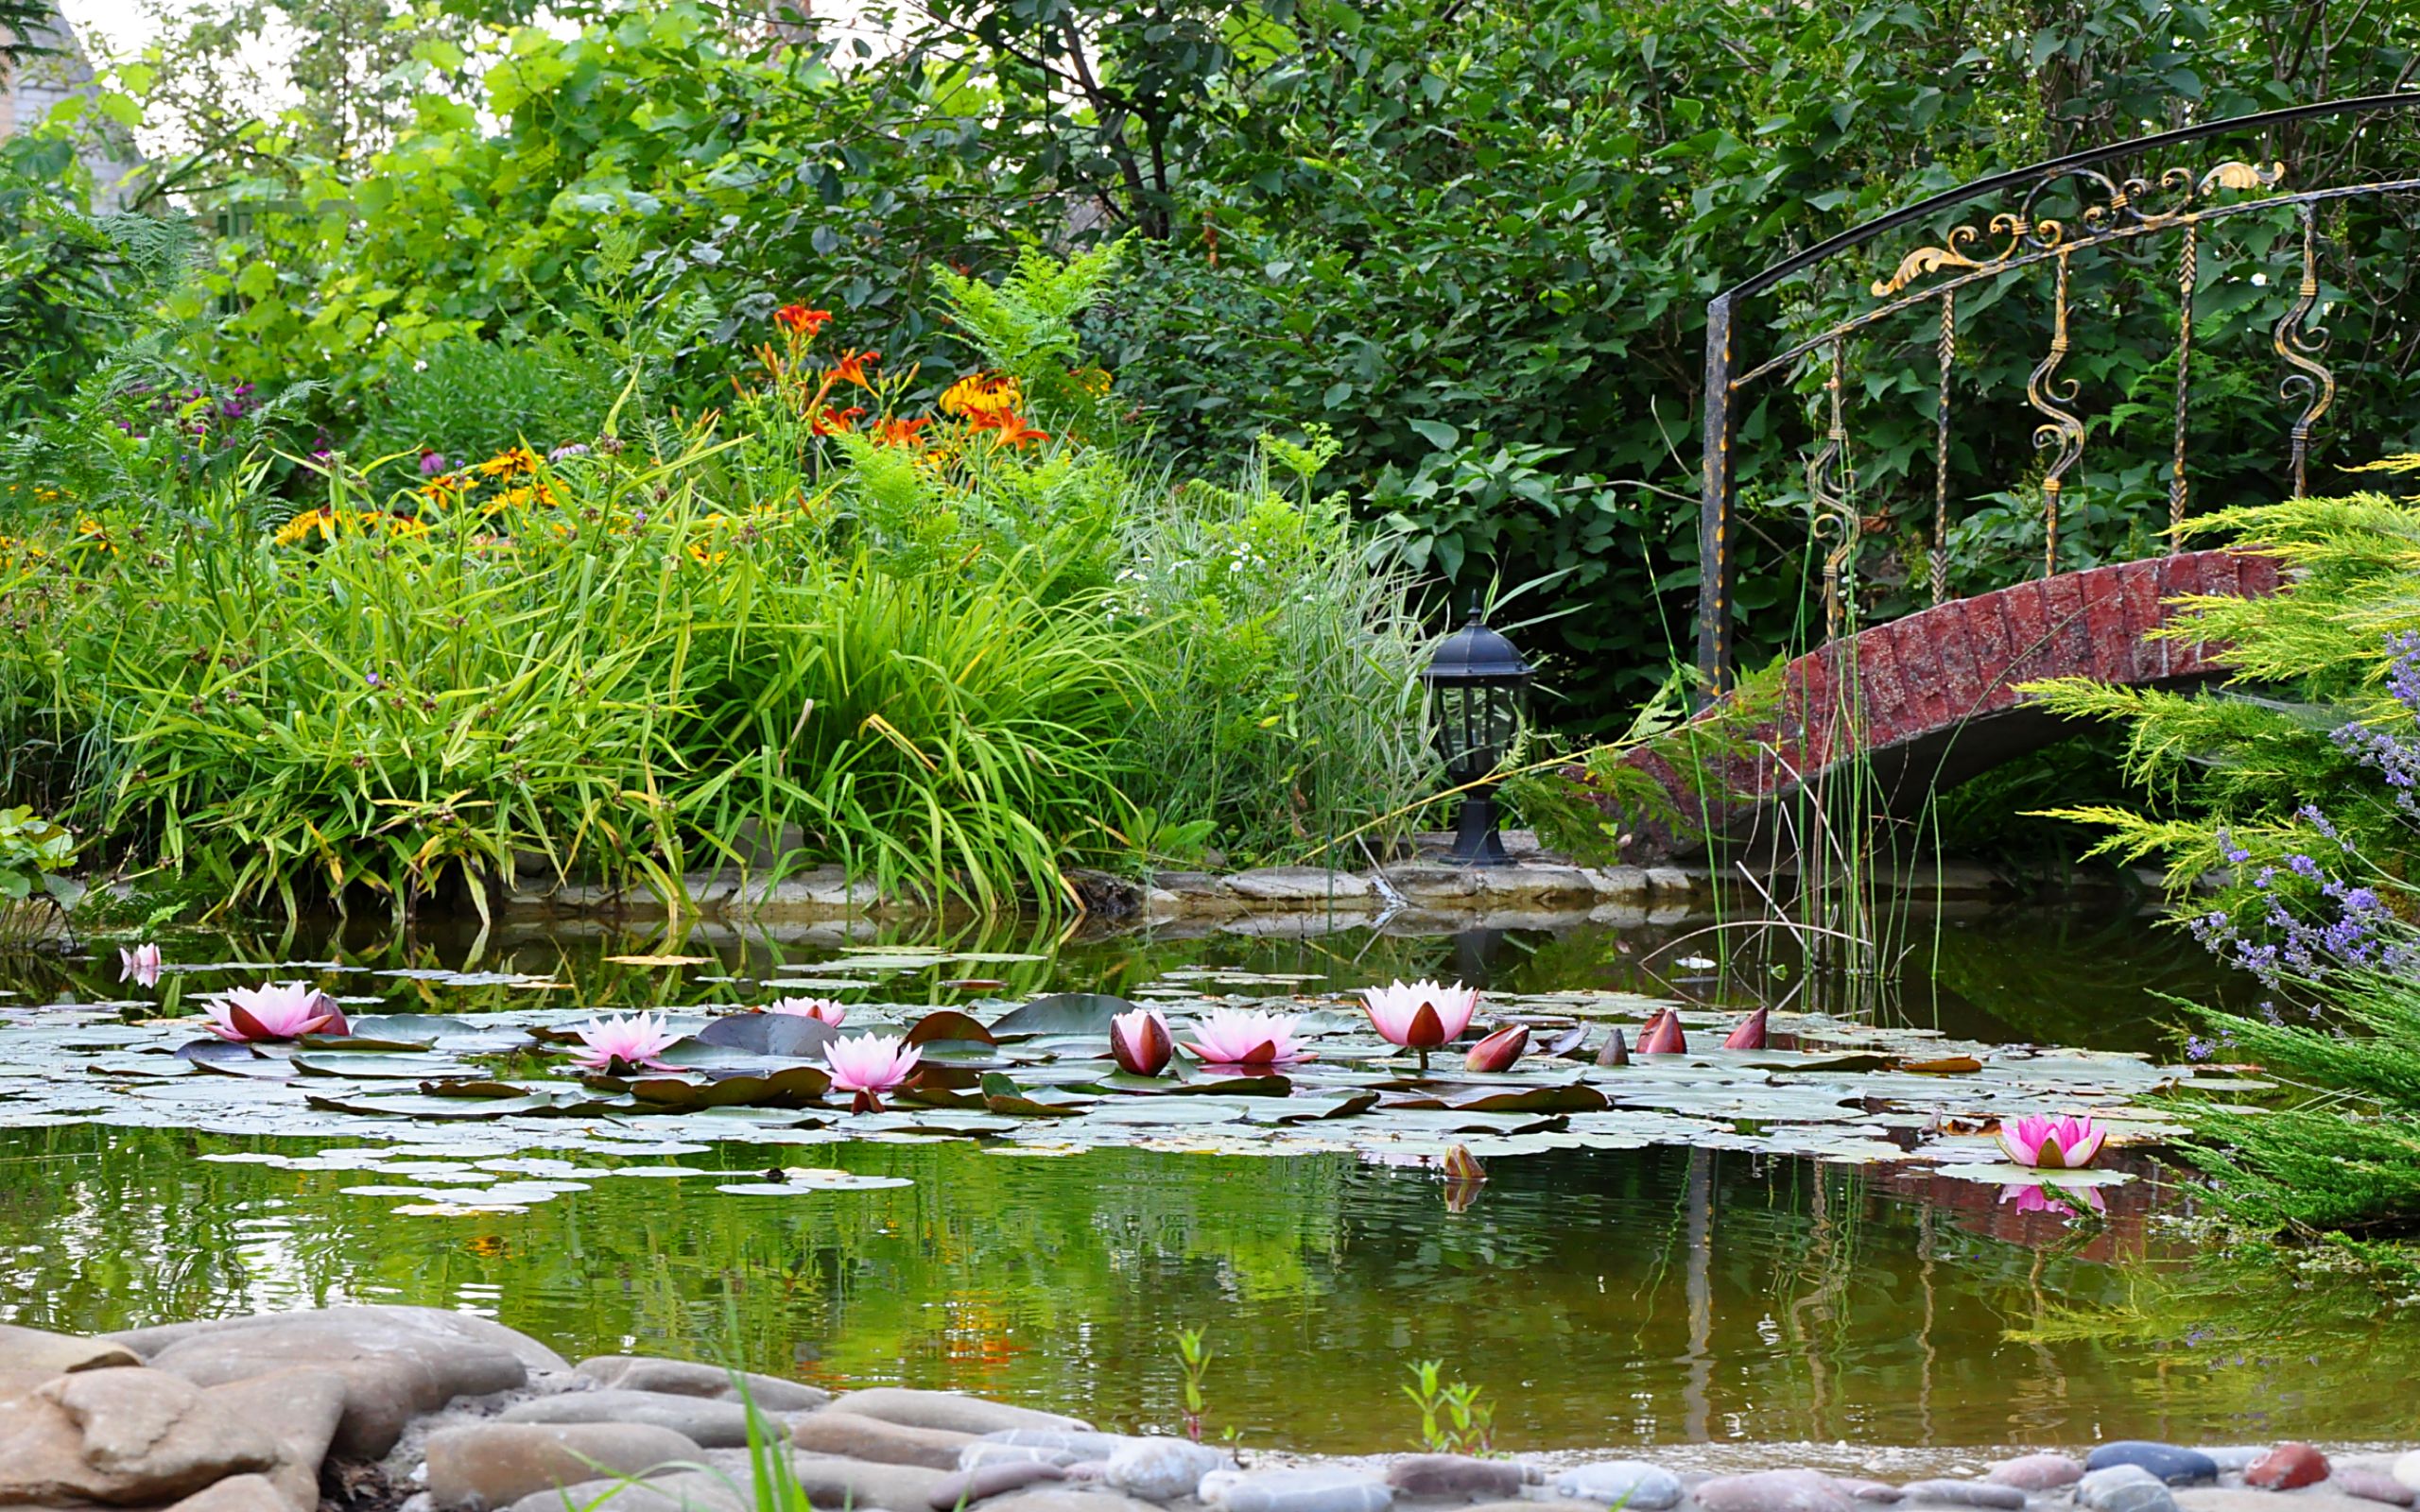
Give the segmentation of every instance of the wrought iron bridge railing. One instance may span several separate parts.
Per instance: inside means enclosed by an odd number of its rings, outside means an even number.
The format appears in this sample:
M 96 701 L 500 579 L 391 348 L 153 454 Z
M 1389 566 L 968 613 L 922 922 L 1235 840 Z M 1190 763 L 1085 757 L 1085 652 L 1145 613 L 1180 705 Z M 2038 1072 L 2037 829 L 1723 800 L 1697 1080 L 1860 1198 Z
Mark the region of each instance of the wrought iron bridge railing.
M 1738 500 L 1738 422 L 1759 383 L 1821 375 L 1813 449 L 1804 462 L 1809 531 L 1820 548 L 1825 637 L 1838 639 L 1850 626 L 1861 523 L 1848 455 L 1852 345 L 1916 323 L 1935 363 L 1928 590 L 1935 604 L 1948 597 L 1953 389 L 1961 356 L 1961 296 L 1980 297 L 2029 268 L 2042 270 L 2049 302 L 2049 339 L 2025 387 L 2040 454 L 2045 576 L 2057 574 L 2063 504 L 2087 439 L 2077 383 L 2060 372 L 2071 351 L 2071 276 L 2082 259 L 2106 252 L 2142 259 L 2149 237 L 2176 237 L 2172 445 L 2167 490 L 2170 551 L 2191 503 L 2187 465 L 2195 352 L 2194 307 L 2205 230 L 2233 217 L 2282 211 L 2295 218 L 2297 266 L 2284 271 L 2271 339 L 2283 371 L 2279 396 L 2293 405 L 2285 460 L 2295 497 L 2307 492 L 2311 436 L 2336 401 L 2338 378 L 2323 360 L 2328 334 L 2310 322 L 2322 290 L 2316 210 L 2328 202 L 2420 192 L 2420 177 L 2294 188 L 2285 163 L 2263 152 L 2193 167 L 2153 165 L 2164 150 L 2227 135 L 2265 138 L 2302 122 L 2420 110 L 2420 91 L 2325 102 L 2203 124 L 2084 151 L 1977 180 L 1874 219 L 1778 263 L 1719 295 L 1707 303 L 1698 659 L 1709 691 L 1730 687 Z M 1737 351 L 1743 305 L 1892 233 L 1986 201 L 2012 205 L 1908 251 L 1866 291 L 1873 305 L 1748 362 Z

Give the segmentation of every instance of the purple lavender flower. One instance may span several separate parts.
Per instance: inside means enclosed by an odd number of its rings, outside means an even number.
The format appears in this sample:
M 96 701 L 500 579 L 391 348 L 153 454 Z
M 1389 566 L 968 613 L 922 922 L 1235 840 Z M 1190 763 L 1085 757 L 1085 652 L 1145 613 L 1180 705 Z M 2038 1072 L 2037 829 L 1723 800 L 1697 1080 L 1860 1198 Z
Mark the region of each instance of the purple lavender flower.
M 447 465 L 446 460 L 442 455 L 432 451 L 424 453 L 420 459 L 419 470 L 424 476 L 435 476 L 446 471 Z
M 369 687 L 375 689 L 383 686 L 382 679 L 378 673 L 372 671 L 366 674 L 366 682 Z
M 552 462 L 561 461 L 566 458 L 590 454 L 590 447 L 586 443 L 573 442 L 559 446 L 548 453 L 548 460 Z

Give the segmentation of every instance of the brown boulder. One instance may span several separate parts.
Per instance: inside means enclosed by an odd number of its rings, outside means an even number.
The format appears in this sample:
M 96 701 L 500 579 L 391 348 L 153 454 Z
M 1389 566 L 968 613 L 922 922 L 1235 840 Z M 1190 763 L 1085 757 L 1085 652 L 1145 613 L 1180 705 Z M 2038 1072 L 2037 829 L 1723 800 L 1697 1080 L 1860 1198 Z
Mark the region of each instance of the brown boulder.
M 91 1369 L 140 1365 L 136 1354 L 109 1340 L 58 1333 L 0 1322 L 0 1376 L 37 1374 L 43 1378 Z
M 503 1506 L 527 1496 L 608 1476 L 633 1475 L 697 1462 L 702 1451 L 692 1440 L 664 1428 L 629 1424 L 525 1424 L 481 1423 L 440 1430 L 430 1435 L 425 1446 L 427 1483 L 432 1501 L 441 1508 L 480 1509 Z
M 976 1435 L 965 1433 L 913 1427 L 856 1414 L 828 1410 L 797 1418 L 791 1431 L 792 1441 L 800 1450 L 869 1462 L 952 1471 L 959 1468 L 961 1448 L 976 1441 Z
M 288 1512 L 290 1503 L 276 1483 L 260 1474 L 245 1474 L 225 1479 L 173 1504 L 165 1512 Z
M 151 1366 L 206 1386 L 219 1386 L 302 1367 L 332 1371 L 345 1383 L 345 1404 L 332 1451 L 349 1459 L 376 1459 L 389 1452 L 412 1418 L 439 1409 L 457 1397 L 485 1395 L 524 1386 L 528 1373 L 525 1359 L 503 1341 L 519 1337 L 483 1319 L 414 1308 L 364 1307 L 259 1315 L 207 1325 L 182 1325 L 112 1336 L 147 1356 Z
M 721 1367 L 694 1362 L 636 1355 L 590 1357 L 574 1366 L 576 1375 L 603 1388 L 681 1395 L 736 1401 L 742 1399 L 734 1387 L 733 1373 Z M 749 1401 L 761 1412 L 777 1414 L 815 1409 L 831 1400 L 827 1391 L 770 1376 L 744 1371 L 738 1375 Z
M 178 1376 L 138 1367 L 116 1367 L 64 1374 L 0 1405 L 0 1504 L 93 1502 L 127 1505 L 173 1502 L 230 1476 L 271 1469 L 279 1463 L 278 1445 L 246 1418 Z

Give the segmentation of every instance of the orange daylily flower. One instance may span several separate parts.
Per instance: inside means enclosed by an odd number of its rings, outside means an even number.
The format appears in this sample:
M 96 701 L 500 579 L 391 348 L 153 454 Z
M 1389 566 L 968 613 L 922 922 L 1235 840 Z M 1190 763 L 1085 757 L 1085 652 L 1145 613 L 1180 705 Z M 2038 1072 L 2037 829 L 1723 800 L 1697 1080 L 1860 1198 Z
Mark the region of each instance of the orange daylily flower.
M 829 310 L 809 308 L 799 303 L 787 303 L 776 310 L 773 317 L 774 322 L 786 331 L 810 337 L 818 334 L 822 326 L 831 320 L 833 315 Z
M 841 410 L 818 409 L 812 421 L 812 433 L 820 436 L 854 432 L 856 421 L 867 413 L 863 406 L 851 406 Z
M 864 370 L 865 364 L 880 362 L 880 352 L 873 351 L 853 351 L 845 352 L 830 371 L 834 381 L 844 382 L 870 388 L 872 385 Z
M 881 444 L 896 447 L 912 449 L 922 445 L 919 433 L 930 422 L 930 417 L 920 417 L 912 420 L 895 417 L 879 421 L 873 433 L 873 438 Z

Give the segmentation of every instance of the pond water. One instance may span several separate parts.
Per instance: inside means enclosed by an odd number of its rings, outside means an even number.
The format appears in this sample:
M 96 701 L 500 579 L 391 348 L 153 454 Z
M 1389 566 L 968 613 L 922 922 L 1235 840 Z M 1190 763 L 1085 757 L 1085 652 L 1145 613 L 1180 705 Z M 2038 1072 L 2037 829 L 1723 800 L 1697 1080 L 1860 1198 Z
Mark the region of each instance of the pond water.
M 1413 1447 L 1417 1415 L 1399 1390 L 1409 1362 L 1435 1358 L 1494 1401 L 1498 1441 L 1529 1450 L 1781 1439 L 1950 1447 L 2143 1437 L 2408 1437 L 2420 1332 L 2377 1320 L 2365 1294 L 2287 1282 L 2184 1247 L 2164 1218 L 2190 1208 L 2191 1187 L 2136 1151 L 2096 1221 L 1920 1166 L 1837 1164 L 1725 1148 L 1558 1149 L 1489 1159 L 1484 1182 L 1449 1182 L 1432 1166 L 1337 1150 L 1281 1158 L 926 1139 L 905 1143 L 780 1136 L 624 1156 L 470 1153 L 449 1173 L 441 1137 L 404 1162 L 364 1163 L 360 1140 L 280 1135 L 277 1113 L 241 1133 L 100 1125 L 13 1126 L 0 1076 L 0 1320 L 95 1331 L 271 1306 L 388 1299 L 480 1310 L 576 1354 L 629 1349 L 721 1358 L 838 1387 L 889 1383 L 969 1389 L 1134 1427 L 1174 1424 L 1183 1384 L 1171 1331 L 1208 1330 L 1208 1422 L 1263 1447 L 1341 1453 Z M 868 1000 L 959 1005 L 1059 989 L 1293 994 L 1417 974 L 1485 975 L 1494 992 L 1629 991 L 1730 1005 L 1806 996 L 1968 1040 L 2171 1054 L 2157 991 L 2209 997 L 2226 988 L 2188 944 L 2106 908 L 1925 921 L 1880 980 L 1811 980 L 1784 949 L 1708 964 L 1700 925 L 1395 938 L 1356 930 L 1309 939 L 955 937 L 951 959 L 874 973 Z M 745 1002 L 765 979 L 813 981 L 837 946 L 819 937 L 346 935 L 326 938 L 172 937 L 171 961 L 342 962 L 343 991 L 465 1017 L 527 1003 L 533 978 L 561 1007 Z M 0 1009 L 121 998 L 112 969 L 65 954 L 0 956 Z M 390 1184 L 510 1178 L 556 1183 L 519 1211 L 453 1211 Z M 731 1194 L 770 1167 L 822 1174 L 799 1194 Z

